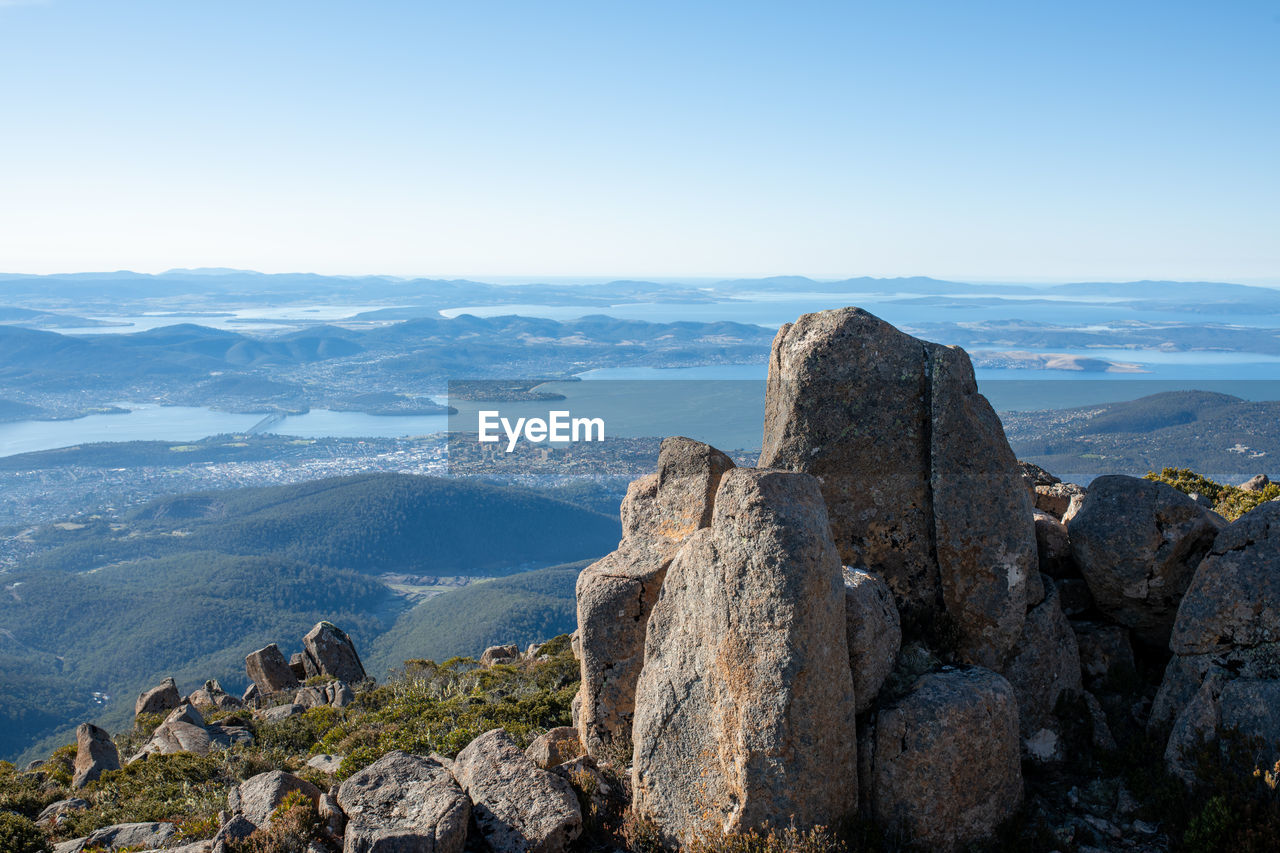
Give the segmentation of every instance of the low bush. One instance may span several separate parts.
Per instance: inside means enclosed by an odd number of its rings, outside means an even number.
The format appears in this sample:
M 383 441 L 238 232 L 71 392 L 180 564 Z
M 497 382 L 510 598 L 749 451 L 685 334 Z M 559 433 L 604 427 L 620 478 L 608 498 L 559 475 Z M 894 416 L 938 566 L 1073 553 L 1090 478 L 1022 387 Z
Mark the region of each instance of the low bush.
M 1280 484 L 1272 483 L 1259 492 L 1247 491 L 1234 486 L 1220 484 L 1188 469 L 1165 468 L 1159 474 L 1148 472 L 1145 479 L 1166 483 L 1187 494 L 1198 494 L 1213 503 L 1213 509 L 1225 518 L 1233 521 L 1261 504 L 1280 497 Z

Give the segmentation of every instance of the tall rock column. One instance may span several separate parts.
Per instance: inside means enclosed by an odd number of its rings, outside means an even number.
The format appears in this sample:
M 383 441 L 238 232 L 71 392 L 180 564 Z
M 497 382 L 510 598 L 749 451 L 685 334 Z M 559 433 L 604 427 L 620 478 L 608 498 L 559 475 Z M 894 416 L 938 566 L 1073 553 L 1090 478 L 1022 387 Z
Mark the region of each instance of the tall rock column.
M 716 494 L 710 526 L 693 533 L 672 562 L 649 620 L 643 669 L 636 689 L 632 778 L 635 810 L 656 822 L 670 839 L 684 841 L 703 832 L 741 831 L 794 818 L 798 826 L 831 825 L 857 807 L 855 705 L 846 638 L 844 581 L 818 482 L 805 474 L 737 468 L 725 474 Z
M 962 660 L 1000 670 L 1021 633 L 1028 602 L 1028 583 L 1039 569 L 1030 500 L 1014 457 L 991 405 L 978 393 L 971 364 L 964 351 L 915 339 L 861 309 L 847 308 L 805 315 L 780 329 L 771 352 L 761 466 L 810 473 L 819 479 L 830 517 L 833 538 L 845 563 L 868 568 L 888 582 L 903 614 L 905 627 L 935 624 L 944 613 L 956 628 Z
M 679 547 L 692 534 L 710 523 L 714 496 L 724 473 L 735 466 L 726 455 L 706 444 L 674 436 L 662 442 L 657 472 L 632 482 L 621 508 L 624 537 L 617 550 L 584 570 L 577 581 L 577 604 L 580 648 L 581 684 L 575 723 L 590 754 L 597 757 L 617 740 L 624 754 L 628 754 L 636 682 L 643 663 L 646 624 L 668 568 Z

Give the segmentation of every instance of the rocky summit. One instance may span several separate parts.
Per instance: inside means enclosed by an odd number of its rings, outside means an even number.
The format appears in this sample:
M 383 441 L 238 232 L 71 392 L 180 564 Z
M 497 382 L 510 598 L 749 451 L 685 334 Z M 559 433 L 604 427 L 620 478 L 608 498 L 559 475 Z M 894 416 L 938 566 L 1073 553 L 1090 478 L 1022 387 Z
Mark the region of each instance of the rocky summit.
M 1068 850 L 1275 849 L 1280 823 L 1280 564 L 1280 502 L 1263 502 L 1231 521 L 1186 492 L 1210 482 L 1175 471 L 1146 478 L 1101 477 L 1085 489 L 1015 458 L 962 350 L 918 340 L 856 307 L 807 315 L 779 329 L 771 353 L 759 466 L 742 468 L 716 447 L 680 436 L 663 441 L 655 472 L 632 482 L 621 505 L 622 540 L 576 580 L 577 631 L 522 651 L 514 635 L 474 660 L 415 661 L 382 686 L 368 676 L 351 636 L 323 620 L 291 647 L 245 648 L 250 689 L 237 698 L 210 680 L 184 696 L 172 677 L 137 696 L 135 731 L 115 738 L 86 722 L 72 745 L 19 773 L 0 768 L 0 803 L 21 803 L 35 836 L 59 841 L 57 850 L 169 848 L 195 853 L 406 853 L 410 851 L 522 853 L 688 847 L 699 851 Z M 1265 496 L 1261 480 L 1235 493 Z

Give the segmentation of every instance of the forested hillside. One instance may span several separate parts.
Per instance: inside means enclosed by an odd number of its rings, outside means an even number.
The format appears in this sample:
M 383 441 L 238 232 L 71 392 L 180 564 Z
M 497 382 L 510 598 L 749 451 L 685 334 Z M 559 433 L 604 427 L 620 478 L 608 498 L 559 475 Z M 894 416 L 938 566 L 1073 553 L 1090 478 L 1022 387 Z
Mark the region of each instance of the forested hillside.
M 65 739 L 67 727 L 88 717 L 119 726 L 132 712 L 137 691 L 171 674 L 189 689 L 214 676 L 230 691 L 244 688 L 244 654 L 283 637 L 298 637 L 321 618 L 339 622 L 365 650 L 395 625 L 395 639 L 381 644 L 369 671 L 383 672 L 406 659 L 476 652 L 490 637 L 539 639 L 562 631 L 572 615 L 573 566 L 475 584 L 410 609 L 412 601 L 396 594 L 379 575 L 495 577 L 602 555 L 615 547 L 620 535 L 618 519 L 529 489 L 405 475 L 369 475 L 314 481 L 297 485 L 188 494 L 157 500 L 118 518 L 88 516 L 35 529 L 27 534 L 33 553 L 4 575 L 0 620 L 0 756 L 14 756 L 41 739 Z

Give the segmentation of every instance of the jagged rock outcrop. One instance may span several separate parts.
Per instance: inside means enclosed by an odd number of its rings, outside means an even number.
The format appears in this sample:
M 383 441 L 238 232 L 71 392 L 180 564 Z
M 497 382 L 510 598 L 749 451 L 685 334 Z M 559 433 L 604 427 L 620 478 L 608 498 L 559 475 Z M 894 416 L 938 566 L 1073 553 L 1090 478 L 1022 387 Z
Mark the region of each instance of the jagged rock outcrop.
M 228 793 L 228 811 L 242 816 L 256 827 L 261 828 L 269 827 L 272 814 L 290 792 L 299 791 L 314 802 L 319 800 L 321 792 L 309 782 L 287 772 L 276 770 L 254 775 Z
M 526 756 L 541 769 L 548 770 L 582 756 L 585 752 L 577 730 L 571 727 L 556 727 L 537 737 L 526 750 Z
M 181 697 L 175 681 L 172 677 L 167 677 L 161 684 L 141 693 L 135 703 L 135 716 L 144 713 L 162 713 L 178 707 L 181 703 Z
M 408 850 L 429 853 L 461 853 L 466 843 L 472 804 L 446 767 L 434 759 L 397 751 L 389 753 L 343 782 L 335 798 L 346 818 L 343 853 L 403 853 Z
M 1065 483 L 1044 469 L 1031 463 L 1020 460 L 1019 464 L 1025 484 L 1031 491 L 1034 508 L 1064 522 L 1075 515 L 1082 503 L 1087 490 L 1077 484 Z
M 886 828 L 902 830 L 912 843 L 934 850 L 954 850 L 987 836 L 1017 810 L 1022 798 L 1017 702 L 1011 685 L 998 674 L 976 666 L 924 675 L 905 696 L 877 713 L 873 734 L 863 739 L 873 752 L 862 760 L 869 769 L 869 801 L 874 815 Z
M 225 691 L 217 680 L 207 680 L 204 685 L 191 693 L 187 698 L 187 702 L 198 707 L 206 707 L 211 706 L 219 710 L 233 711 L 241 708 L 245 705 L 242 700 L 225 692 Z
M 1023 634 L 1003 673 L 1012 687 L 1017 700 L 1019 724 L 1023 747 L 1027 754 L 1041 762 L 1063 758 L 1062 725 L 1054 713 L 1060 699 L 1083 693 L 1081 664 L 1075 633 L 1061 609 L 1056 586 L 1050 578 L 1044 578 L 1045 598 L 1027 613 Z
M 1167 484 L 1127 476 L 1111 475 L 1094 479 L 1084 503 L 1068 526 L 1073 557 L 1081 570 L 1098 608 L 1114 621 L 1131 629 L 1136 637 L 1155 647 L 1167 645 L 1180 601 L 1196 569 L 1226 521 Z
M 98 779 L 103 772 L 120 769 L 121 765 L 117 748 L 106 731 L 89 723 L 82 723 L 77 727 L 76 734 L 77 750 L 74 762 L 73 788 L 78 789 Z
M 329 677 L 348 684 L 357 684 L 367 679 L 367 675 L 354 644 L 348 635 L 334 624 L 326 621 L 320 621 L 303 637 L 305 669 L 308 673 L 313 669 L 320 675 Z
M 589 753 L 599 755 L 616 739 L 629 739 L 634 709 L 635 686 L 643 664 L 646 624 L 671 560 L 685 539 L 710 522 L 714 494 L 724 473 L 735 466 L 726 455 L 707 445 L 680 436 L 663 440 L 656 473 L 636 480 L 629 488 L 621 508 L 623 539 L 616 551 L 582 571 L 577 582 L 578 633 L 574 648 L 581 663 L 581 685 L 574 722 Z
M 1027 581 L 1038 569 L 1030 496 L 996 414 L 977 390 L 971 365 L 964 351 L 915 339 L 860 309 L 850 308 L 805 315 L 780 329 L 771 353 L 761 465 L 809 473 L 820 479 L 836 543 L 846 564 L 866 567 L 889 583 L 905 620 L 926 625 L 946 613 L 959 631 L 959 650 L 965 660 L 999 669 L 1021 633 L 1027 602 Z
M 267 695 L 286 690 L 296 690 L 300 683 L 277 645 L 273 643 L 265 647 L 250 653 L 245 659 L 246 669 L 249 677 L 258 688 L 260 694 Z
M 672 562 L 649 620 L 643 668 L 636 690 L 632 781 L 635 811 L 655 821 L 669 838 L 686 839 L 703 831 L 737 831 L 760 826 L 786 815 L 805 825 L 833 823 L 856 806 L 856 748 L 853 737 L 855 700 L 847 650 L 843 577 L 818 482 L 810 476 L 782 471 L 731 468 L 719 481 L 709 526 L 692 533 Z
M 504 731 L 497 729 L 481 735 L 458 754 L 452 768 L 453 775 L 471 800 L 473 817 L 492 853 L 559 853 L 582 833 L 581 808 L 571 786 L 563 778 L 537 767 Z
M 843 573 L 846 631 L 856 710 L 859 714 L 872 706 L 885 680 L 894 668 L 901 643 L 902 635 L 898 612 L 891 591 L 881 579 L 866 570 L 845 567 Z

